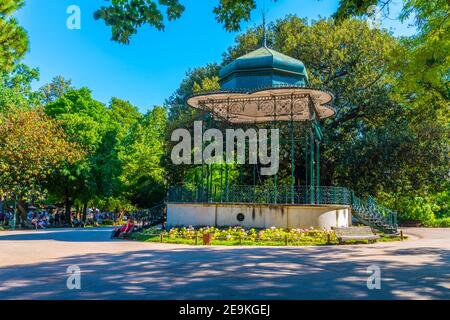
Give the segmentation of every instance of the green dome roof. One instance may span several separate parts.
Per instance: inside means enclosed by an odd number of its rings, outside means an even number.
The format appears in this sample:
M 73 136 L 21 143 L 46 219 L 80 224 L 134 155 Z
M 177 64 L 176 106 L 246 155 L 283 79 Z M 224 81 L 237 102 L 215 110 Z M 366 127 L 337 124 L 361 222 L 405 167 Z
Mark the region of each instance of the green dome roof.
M 308 77 L 304 64 L 300 61 L 264 46 L 239 58 L 222 68 L 219 72 L 220 83 L 223 90 L 233 90 L 252 89 L 264 87 L 274 87 L 294 85 L 299 86 L 305 86 L 308 82 Z

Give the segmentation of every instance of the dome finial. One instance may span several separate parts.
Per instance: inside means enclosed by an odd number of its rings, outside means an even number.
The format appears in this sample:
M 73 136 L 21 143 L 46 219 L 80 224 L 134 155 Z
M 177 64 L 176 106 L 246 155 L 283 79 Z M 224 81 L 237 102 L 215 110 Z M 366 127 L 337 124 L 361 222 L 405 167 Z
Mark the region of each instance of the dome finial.
M 267 47 L 267 43 L 266 28 L 266 16 L 264 8 L 262 11 L 263 24 L 262 22 L 262 45 L 263 47 Z

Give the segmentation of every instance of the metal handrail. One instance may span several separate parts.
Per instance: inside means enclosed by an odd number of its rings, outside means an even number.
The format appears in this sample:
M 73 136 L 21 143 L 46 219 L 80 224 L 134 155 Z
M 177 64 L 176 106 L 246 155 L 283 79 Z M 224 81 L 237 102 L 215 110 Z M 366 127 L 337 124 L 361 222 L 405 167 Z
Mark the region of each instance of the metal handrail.
M 351 205 L 351 192 L 347 188 L 339 187 L 328 187 L 322 186 L 318 187 L 306 186 L 295 186 L 293 189 L 290 185 L 278 186 L 276 190 L 272 186 L 230 185 L 222 188 L 214 187 L 210 190 L 204 189 L 197 187 L 173 186 L 169 188 L 166 198 L 167 202 L 178 203 L 192 202 L 199 203 L 253 203 L 276 204 L 346 204 Z

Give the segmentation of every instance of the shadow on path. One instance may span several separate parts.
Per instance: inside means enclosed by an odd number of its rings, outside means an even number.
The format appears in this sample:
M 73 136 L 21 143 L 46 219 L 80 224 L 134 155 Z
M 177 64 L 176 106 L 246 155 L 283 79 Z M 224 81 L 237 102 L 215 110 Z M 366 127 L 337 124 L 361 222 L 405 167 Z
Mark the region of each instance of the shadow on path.
M 120 254 L 89 254 L 69 257 L 51 262 L 0 268 L 0 299 L 395 299 L 407 297 L 417 297 L 437 299 L 449 299 L 450 251 L 431 248 L 407 249 L 391 249 L 390 255 L 433 255 L 432 262 L 425 264 L 408 264 L 380 258 L 376 262 L 382 269 L 382 290 L 367 290 L 367 267 L 373 263 L 370 258 L 370 251 L 365 254 L 350 247 L 343 247 L 337 252 L 334 247 L 300 248 L 276 248 L 254 247 L 225 250 L 203 247 L 181 248 L 133 251 Z M 68 290 L 66 286 L 67 275 L 66 270 L 69 265 L 78 265 L 81 269 L 81 290 Z M 357 262 L 338 259 L 339 255 L 346 255 L 358 258 Z

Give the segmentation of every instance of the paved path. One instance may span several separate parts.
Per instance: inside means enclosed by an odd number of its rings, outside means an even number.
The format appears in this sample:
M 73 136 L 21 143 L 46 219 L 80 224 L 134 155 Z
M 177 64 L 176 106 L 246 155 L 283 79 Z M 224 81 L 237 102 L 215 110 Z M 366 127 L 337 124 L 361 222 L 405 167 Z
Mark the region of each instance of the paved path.
M 110 229 L 100 229 L 11 232 L 0 232 L 0 299 L 323 299 L 450 299 L 450 229 L 419 229 L 411 228 L 404 231 L 413 236 L 409 241 L 368 245 L 324 246 L 318 247 L 200 247 L 109 240 Z M 81 290 L 68 290 L 66 286 L 67 275 L 66 270 L 69 265 L 78 265 L 81 269 Z M 381 290 L 367 290 L 367 267 L 374 264 L 381 267 Z

